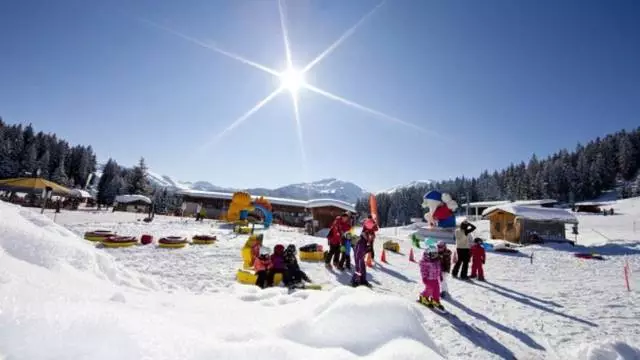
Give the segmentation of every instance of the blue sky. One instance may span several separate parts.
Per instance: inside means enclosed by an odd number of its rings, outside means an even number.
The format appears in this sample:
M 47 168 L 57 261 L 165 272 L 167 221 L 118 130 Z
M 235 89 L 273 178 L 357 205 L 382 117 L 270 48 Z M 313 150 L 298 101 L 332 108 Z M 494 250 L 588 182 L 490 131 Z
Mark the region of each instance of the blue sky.
M 154 171 L 182 180 L 207 180 L 217 185 L 239 187 L 270 187 L 329 177 L 349 180 L 373 191 L 418 179 L 441 179 L 496 169 L 527 159 L 535 152 L 541 156 L 618 130 L 640 125 L 640 1 L 614 1 L 460 1 L 388 0 L 341 45 L 307 74 L 308 81 L 318 87 L 441 135 L 431 136 L 307 91 L 298 94 L 307 163 L 306 172 L 300 154 L 291 98 L 284 92 L 214 145 L 203 149 L 204 145 L 279 85 L 277 78 L 147 24 L 148 20 L 281 71 L 287 66 L 276 0 L 245 1 L 30 1 L 2 1 L 0 5 L 0 115 L 8 123 L 33 123 L 37 130 L 53 132 L 75 144 L 92 144 L 101 161 L 113 156 L 120 164 L 131 165 L 142 155 Z M 294 65 L 302 68 L 377 5 L 377 1 L 287 0 L 285 6 Z

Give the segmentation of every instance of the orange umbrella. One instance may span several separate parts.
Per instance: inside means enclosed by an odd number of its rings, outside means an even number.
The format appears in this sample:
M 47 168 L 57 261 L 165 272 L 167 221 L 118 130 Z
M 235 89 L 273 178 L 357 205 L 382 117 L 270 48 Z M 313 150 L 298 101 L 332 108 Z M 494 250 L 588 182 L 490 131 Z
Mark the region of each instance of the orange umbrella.
M 51 188 L 54 195 L 64 196 L 69 195 L 70 191 L 69 189 L 46 179 L 29 177 L 30 178 L 13 178 L 0 180 L 0 190 L 7 191 L 24 192 L 31 193 L 40 192 L 47 187 Z

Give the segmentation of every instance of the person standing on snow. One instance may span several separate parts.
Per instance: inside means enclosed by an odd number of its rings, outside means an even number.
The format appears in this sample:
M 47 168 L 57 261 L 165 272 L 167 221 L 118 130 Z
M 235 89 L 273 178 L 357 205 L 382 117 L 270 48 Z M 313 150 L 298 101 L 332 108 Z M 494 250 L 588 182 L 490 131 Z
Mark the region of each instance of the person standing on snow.
M 451 260 L 452 252 L 447 247 L 444 241 L 440 240 L 437 244 L 437 250 L 441 265 L 440 290 L 440 297 L 443 298 L 448 295 L 448 291 L 447 280 L 449 273 L 451 269 Z
M 342 239 L 345 234 L 351 229 L 350 214 L 345 213 L 336 218 L 332 224 L 327 237 L 329 248 L 328 253 L 325 259 L 325 264 L 327 268 L 331 268 L 332 262 L 334 267 L 339 268 L 339 258 L 341 253 Z
M 423 256 L 419 264 L 422 281 L 425 287 L 423 291 L 420 293 L 419 302 L 429 307 L 435 307 L 441 310 L 445 310 L 440 301 L 440 290 L 441 262 L 437 250 L 434 248 L 429 248 L 423 252 Z
M 374 221 L 368 218 L 363 224 L 363 230 L 355 246 L 355 252 L 354 256 L 355 268 L 352 279 L 351 284 L 354 288 L 361 285 L 372 287 L 366 278 L 366 270 L 365 257 L 375 236 L 375 229 L 377 228 Z
M 473 240 L 471 233 L 477 228 L 473 225 L 465 220 L 461 223 L 459 228 L 455 230 L 457 260 L 452 271 L 452 276 L 457 278 L 461 265 L 462 267 L 460 277 L 463 280 L 468 280 L 468 267 L 470 259 L 470 245 Z
M 485 281 L 484 274 L 483 266 L 486 260 L 486 255 L 484 247 L 482 245 L 482 238 L 477 238 L 474 240 L 475 244 L 470 248 L 472 259 L 471 274 L 470 278 L 476 278 L 480 281 Z
M 374 225 L 374 229 L 373 227 L 374 234 L 369 245 L 369 248 L 367 252 L 370 253 L 371 258 L 374 259 L 375 257 L 374 247 L 375 235 L 375 231 L 376 233 L 379 229 L 379 228 L 372 215 L 369 215 L 367 219 L 373 221 Z

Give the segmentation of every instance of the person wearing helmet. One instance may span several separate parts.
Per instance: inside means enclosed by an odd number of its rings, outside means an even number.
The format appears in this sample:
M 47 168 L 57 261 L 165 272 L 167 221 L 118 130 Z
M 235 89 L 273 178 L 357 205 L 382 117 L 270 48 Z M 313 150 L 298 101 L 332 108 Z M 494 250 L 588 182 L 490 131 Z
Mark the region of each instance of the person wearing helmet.
M 352 286 L 356 287 L 362 285 L 372 287 L 366 278 L 366 270 L 365 257 L 375 236 L 375 229 L 377 228 L 374 221 L 368 218 L 363 224 L 363 230 L 355 246 L 354 256 L 355 270 L 352 277 Z
M 437 249 L 441 265 L 441 275 L 440 279 L 441 281 L 440 288 L 440 292 L 441 298 L 448 296 L 448 287 L 447 282 L 449 274 L 451 268 L 452 254 L 451 250 L 448 249 L 444 241 L 440 240 L 437 244 Z
M 299 287 L 305 281 L 312 284 L 311 280 L 304 271 L 301 270 L 296 257 L 296 248 L 294 244 L 289 244 L 284 252 L 284 259 L 285 271 L 283 275 L 283 281 L 284 285 L 291 289 L 292 288 Z
M 423 252 L 423 256 L 419 264 L 422 281 L 424 285 L 424 290 L 420 293 L 419 302 L 429 307 L 435 307 L 441 310 L 445 310 L 440 301 L 440 288 L 441 264 L 439 256 L 436 248 L 429 248 Z
M 270 250 L 268 247 L 263 246 L 260 247 L 258 257 L 254 261 L 254 269 L 257 276 L 256 285 L 263 289 L 267 286 L 267 278 L 268 272 L 271 267 Z
M 285 250 L 284 245 L 278 244 L 274 247 L 274 251 L 270 258 L 271 262 L 271 266 L 267 273 L 267 277 L 266 284 L 267 287 L 273 287 L 275 274 L 279 273 L 284 275 L 285 269 L 284 258 L 284 254 Z

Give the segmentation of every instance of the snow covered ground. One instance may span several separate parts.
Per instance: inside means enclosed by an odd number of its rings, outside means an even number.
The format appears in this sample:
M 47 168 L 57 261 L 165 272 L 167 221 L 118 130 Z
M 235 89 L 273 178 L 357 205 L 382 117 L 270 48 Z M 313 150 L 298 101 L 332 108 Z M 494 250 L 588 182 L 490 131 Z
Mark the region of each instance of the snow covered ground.
M 42 216 L 31 210 L 0 203 L 0 358 L 13 359 L 244 359 L 260 357 L 264 359 L 514 359 L 640 359 L 639 295 L 640 275 L 640 201 L 636 199 L 616 203 L 614 216 L 580 215 L 579 246 L 531 246 L 514 255 L 489 253 L 485 270 L 488 283 L 470 283 L 453 280 L 448 283 L 452 297 L 443 303 L 451 315 L 440 316 L 414 302 L 421 287 L 417 265 L 408 261 L 410 228 L 382 228 L 377 245 L 390 238 L 400 241 L 402 254 L 387 254 L 388 264 L 377 263 L 369 273 L 375 290 L 344 288 L 351 274 L 327 271 L 321 263 L 300 262 L 311 278 L 325 287 L 326 291 L 301 291 L 291 294 L 281 288 L 263 290 L 235 283 L 235 272 L 241 264 L 240 248 L 248 236 L 237 236 L 219 222 L 157 216 L 151 224 L 140 221 L 147 215 L 87 211 L 65 212 Z M 85 231 L 108 229 L 123 235 L 151 234 L 156 238 L 172 235 L 216 234 L 220 240 L 214 245 L 190 246 L 183 249 L 161 249 L 153 245 L 122 249 L 98 249 L 80 237 Z M 324 239 L 302 235 L 295 229 L 276 226 L 264 232 L 266 245 L 322 243 Z M 580 260 L 572 255 L 575 250 L 602 253 L 606 261 Z M 622 267 L 627 260 L 632 269 L 631 293 L 625 289 Z M 487 237 L 489 224 L 478 221 L 480 236 Z

